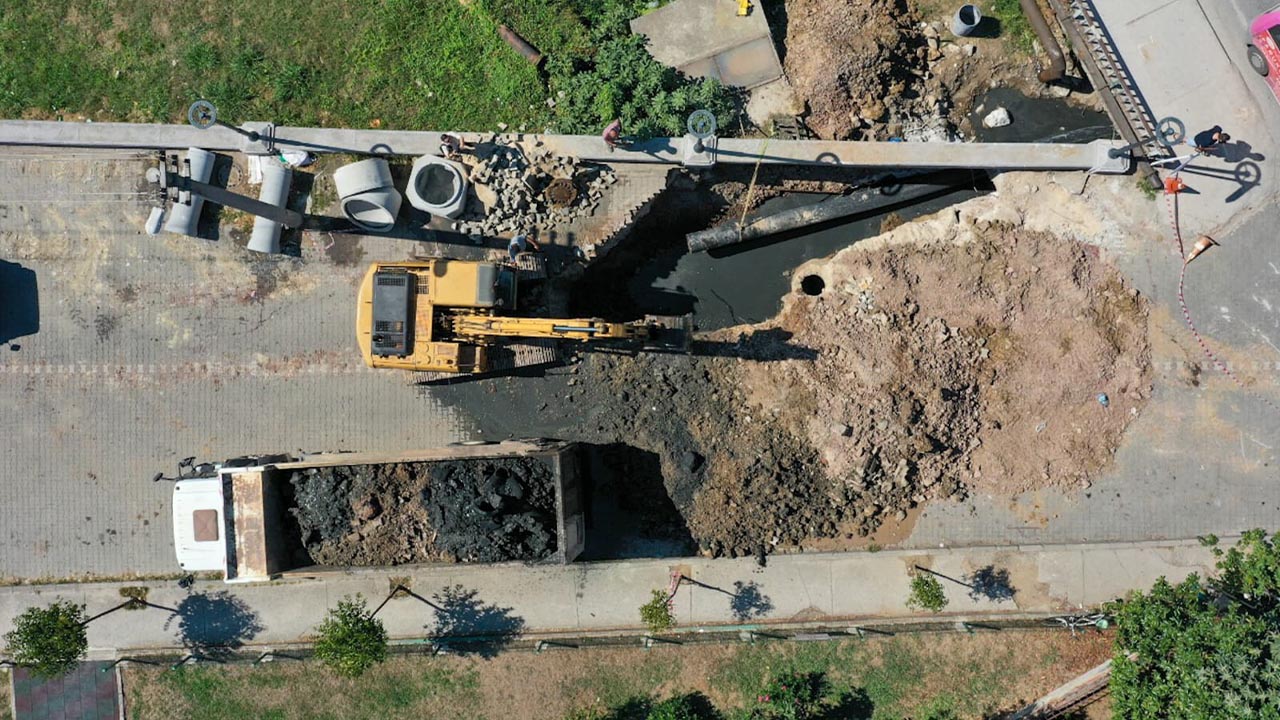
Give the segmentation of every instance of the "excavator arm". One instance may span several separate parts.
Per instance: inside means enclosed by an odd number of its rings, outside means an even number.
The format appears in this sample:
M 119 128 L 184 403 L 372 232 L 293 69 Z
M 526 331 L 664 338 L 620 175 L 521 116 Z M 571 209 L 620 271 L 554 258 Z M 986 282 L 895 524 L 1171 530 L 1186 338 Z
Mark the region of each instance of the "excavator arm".
M 647 341 L 650 335 L 649 325 L 641 323 L 619 323 L 607 322 L 597 319 L 557 319 L 467 315 L 459 315 L 451 318 L 451 328 L 454 336 L 481 338 L 550 338 L 585 342 L 608 340 L 631 341 Z

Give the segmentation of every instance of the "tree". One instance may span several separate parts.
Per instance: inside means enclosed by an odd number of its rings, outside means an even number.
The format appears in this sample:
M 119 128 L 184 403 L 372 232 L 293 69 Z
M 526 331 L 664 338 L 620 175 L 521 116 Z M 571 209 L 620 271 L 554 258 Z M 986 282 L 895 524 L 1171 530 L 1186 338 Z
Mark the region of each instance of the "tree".
M 354 599 L 344 598 L 335 609 L 331 609 L 318 627 L 315 648 L 315 655 L 337 673 L 350 677 L 356 677 L 387 658 L 387 634 L 383 625 L 367 608 L 365 600 L 357 594 Z
M 946 607 L 949 601 L 940 582 L 934 576 L 923 573 L 919 573 L 912 578 L 910 593 L 906 603 L 909 608 L 928 610 L 932 612 L 939 612 Z
M 666 593 L 660 590 L 653 590 L 651 600 L 647 603 L 641 606 L 639 610 L 641 619 L 652 633 L 659 633 L 674 627 L 676 623 L 669 604 L 670 599 Z
M 1193 574 L 1174 586 L 1162 577 L 1147 593 L 1139 592 L 1109 607 L 1116 619 L 1117 633 L 1111 683 L 1114 717 L 1120 720 L 1154 720 L 1174 717 L 1184 720 L 1269 720 L 1280 717 L 1280 560 L 1274 540 L 1258 529 L 1245 534 L 1235 548 L 1225 552 L 1217 550 L 1217 578 L 1203 579 Z
M 35 674 L 44 677 L 55 677 L 71 671 L 84 656 L 88 645 L 86 629 L 87 620 L 84 606 L 67 601 L 58 601 L 45 608 L 31 607 L 14 619 L 14 628 L 4 636 L 8 651 L 18 665 L 30 668 Z

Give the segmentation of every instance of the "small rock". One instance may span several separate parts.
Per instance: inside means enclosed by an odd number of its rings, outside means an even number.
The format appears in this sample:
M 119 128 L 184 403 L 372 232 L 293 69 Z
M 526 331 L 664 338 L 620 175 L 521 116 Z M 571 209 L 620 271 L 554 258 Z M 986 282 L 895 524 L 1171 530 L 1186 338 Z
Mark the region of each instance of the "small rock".
M 969 56 L 974 56 L 977 51 L 977 46 L 972 44 L 964 45 L 964 52 Z
M 853 432 L 853 428 L 847 424 L 841 423 L 837 423 L 832 426 L 833 433 L 845 437 L 850 437 Z
M 895 519 L 898 521 L 902 521 L 906 519 L 907 515 L 907 512 L 903 510 L 899 510 L 895 515 Z
M 507 123 L 500 122 L 497 125 L 498 130 L 504 132 L 510 127 Z
M 1008 126 L 1012 123 L 1012 119 L 1007 109 L 1001 107 L 994 110 L 985 117 L 982 122 L 985 128 L 996 128 Z
M 1085 478 L 1080 481 L 1080 485 L 1082 489 L 1089 489 L 1092 484 L 1090 480 Z

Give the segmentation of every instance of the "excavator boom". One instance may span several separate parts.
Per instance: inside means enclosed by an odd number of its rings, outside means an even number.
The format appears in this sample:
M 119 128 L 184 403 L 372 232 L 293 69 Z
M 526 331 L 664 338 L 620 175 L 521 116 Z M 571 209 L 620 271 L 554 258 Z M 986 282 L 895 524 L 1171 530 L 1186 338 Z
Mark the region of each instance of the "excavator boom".
M 454 334 L 460 337 L 489 338 L 549 338 L 587 342 L 604 340 L 643 341 L 649 338 L 649 327 L 638 323 L 613 323 L 595 319 L 559 319 L 467 315 L 453 318 L 451 323 Z

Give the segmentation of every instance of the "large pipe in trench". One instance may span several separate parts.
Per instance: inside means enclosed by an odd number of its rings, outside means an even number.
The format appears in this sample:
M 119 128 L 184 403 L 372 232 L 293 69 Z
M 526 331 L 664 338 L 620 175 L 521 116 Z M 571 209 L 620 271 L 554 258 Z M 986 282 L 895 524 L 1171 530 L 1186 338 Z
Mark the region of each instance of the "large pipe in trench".
M 1031 25 L 1041 46 L 1049 57 L 1049 65 L 1040 72 L 1038 77 L 1041 82 L 1050 83 L 1061 80 L 1065 77 L 1066 64 L 1064 55 L 1058 42 L 1036 0 L 1020 0 L 1021 7 L 1025 16 Z
M 789 231 L 826 223 L 853 215 L 875 213 L 957 189 L 954 184 L 912 184 L 893 194 L 885 194 L 882 188 L 859 191 L 852 195 L 836 197 L 763 217 L 740 228 L 735 222 L 687 234 L 686 238 L 688 249 L 692 252 L 706 251 Z

